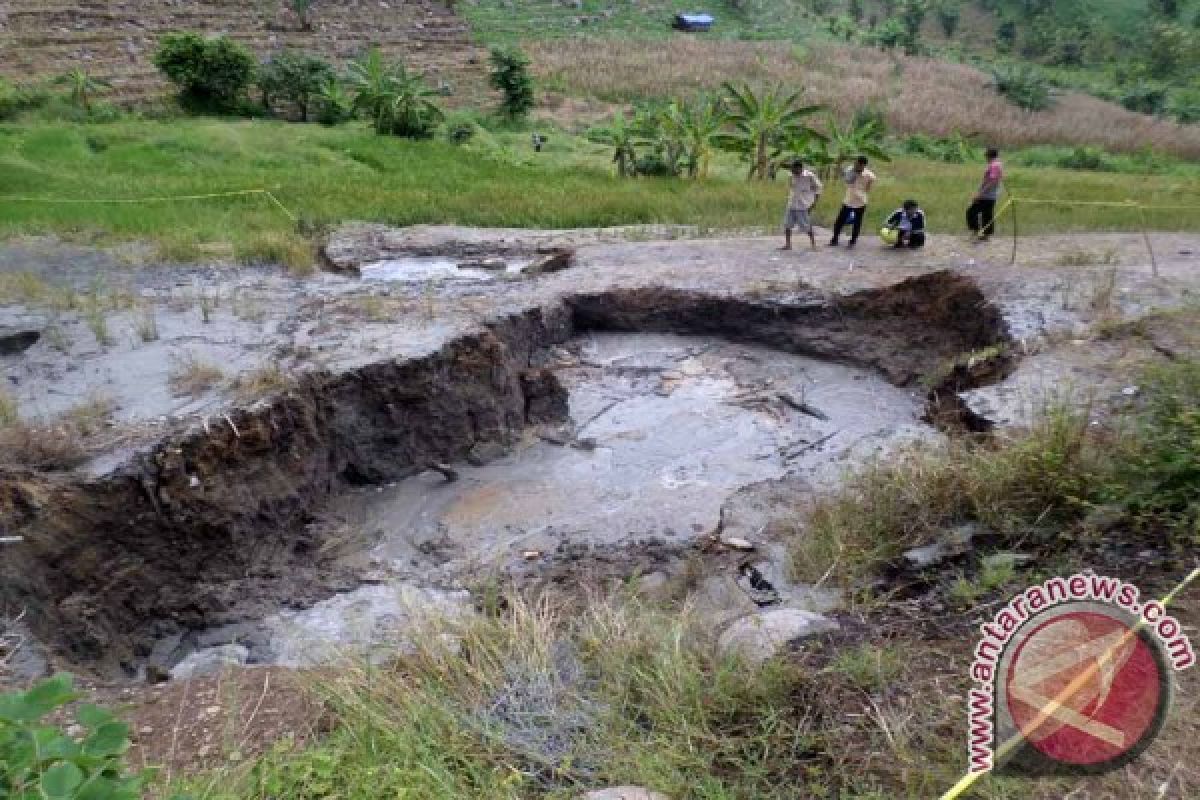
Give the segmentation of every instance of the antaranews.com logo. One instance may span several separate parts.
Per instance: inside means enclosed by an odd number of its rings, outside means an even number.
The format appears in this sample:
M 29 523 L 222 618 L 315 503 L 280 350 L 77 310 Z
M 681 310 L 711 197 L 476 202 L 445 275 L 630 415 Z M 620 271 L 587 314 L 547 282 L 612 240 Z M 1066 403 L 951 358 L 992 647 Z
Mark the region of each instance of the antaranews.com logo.
M 1114 769 L 1137 757 L 1158 735 L 1169 707 L 1173 688 L 1172 673 L 1195 665 L 1196 655 L 1179 622 L 1166 612 L 1165 601 L 1141 601 L 1138 588 L 1117 578 L 1089 574 L 1053 578 L 1025 590 L 999 611 L 992 621 L 981 626 L 982 637 L 975 649 L 971 675 L 975 684 L 969 692 L 968 766 L 973 776 L 1011 766 L 1024 772 L 1095 773 Z

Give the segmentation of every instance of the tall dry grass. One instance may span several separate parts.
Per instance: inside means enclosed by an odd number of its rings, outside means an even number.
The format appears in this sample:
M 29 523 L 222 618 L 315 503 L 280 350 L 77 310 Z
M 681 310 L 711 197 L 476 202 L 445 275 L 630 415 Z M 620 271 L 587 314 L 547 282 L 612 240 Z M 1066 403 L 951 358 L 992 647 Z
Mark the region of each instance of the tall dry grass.
M 1114 104 L 1080 93 L 1064 93 L 1047 112 L 1030 112 L 1019 109 L 988 88 L 989 76 L 974 67 L 926 58 L 905 56 L 860 46 L 822 44 L 801 52 L 788 43 L 725 42 L 677 37 L 648 46 L 646 42 L 579 38 L 532 43 L 527 45 L 541 79 L 567 91 L 615 101 L 716 89 L 726 80 L 804 88 L 810 101 L 824 103 L 843 119 L 866 106 L 883 110 L 893 131 L 944 136 L 955 132 L 976 133 L 990 142 L 1009 147 L 1037 144 L 1094 145 L 1119 153 L 1149 147 L 1186 158 L 1200 158 L 1200 125 L 1184 126 L 1126 110 Z

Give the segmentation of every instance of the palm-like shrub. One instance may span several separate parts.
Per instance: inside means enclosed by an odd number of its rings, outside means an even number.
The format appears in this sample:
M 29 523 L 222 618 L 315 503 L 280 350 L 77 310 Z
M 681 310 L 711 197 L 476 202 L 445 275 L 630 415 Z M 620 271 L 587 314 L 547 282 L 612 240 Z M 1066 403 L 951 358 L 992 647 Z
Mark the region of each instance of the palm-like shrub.
M 374 48 L 348 66 L 347 79 L 353 98 L 353 109 L 371 120 L 377 132 L 413 138 L 429 138 L 445 115 L 434 99 L 438 94 L 424 83 L 421 76 L 408 70 L 401 62 L 387 63 L 378 48 Z
M 54 84 L 60 86 L 67 86 L 70 99 L 86 113 L 90 113 L 92 108 L 91 102 L 94 97 L 112 87 L 108 82 L 92 77 L 87 71 L 81 68 L 75 68 L 53 80 Z
M 780 154 L 788 142 L 801 138 L 806 135 L 820 137 L 818 133 L 805 124 L 804 119 L 822 109 L 819 105 L 801 105 L 799 92 L 787 94 L 780 87 L 757 93 L 745 84 L 739 87 L 726 82 L 724 89 L 729 102 L 728 121 L 730 129 L 718 139 L 723 147 L 746 155 L 750 159 L 749 179 L 767 180 L 770 176 L 772 160 Z

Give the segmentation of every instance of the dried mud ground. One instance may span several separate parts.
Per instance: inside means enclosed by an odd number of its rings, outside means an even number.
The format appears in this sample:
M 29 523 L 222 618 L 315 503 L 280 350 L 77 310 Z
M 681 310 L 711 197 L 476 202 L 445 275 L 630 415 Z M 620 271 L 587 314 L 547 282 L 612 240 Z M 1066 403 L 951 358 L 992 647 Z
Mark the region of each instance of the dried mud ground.
M 1155 234 L 1153 268 L 1141 235 L 1046 236 L 1021 240 L 1017 266 L 1009 265 L 1011 243 L 1000 239 L 984 245 L 939 236 L 924 253 L 893 253 L 865 240 L 857 250 L 778 251 L 775 239 L 687 239 L 670 230 L 544 233 L 425 228 L 398 232 L 358 231 L 358 261 L 495 247 L 571 246 L 577 250 L 571 269 L 534 279 L 490 282 L 381 284 L 352 275 L 289 276 L 273 268 L 189 267 L 152 264 L 137 249 L 99 252 L 39 238 L 0 244 L 0 324 L 40 326 L 44 339 L 20 361 L 0 358 L 22 413 L 53 420 L 100 395 L 111 409 L 106 422 L 90 435 L 84 469 L 97 475 L 169 430 L 219 419 L 224 410 L 277 388 L 278 373 L 344 369 L 384 357 L 418 356 L 502 313 L 568 293 L 639 287 L 666 287 L 768 297 L 805 287 L 833 295 L 889 285 L 939 269 L 967 275 L 1000 310 L 1023 356 L 1007 379 L 964 395 L 969 408 L 1001 425 L 1018 425 L 1050 397 L 1068 395 L 1105 411 L 1145 364 L 1196 351 L 1199 335 L 1190 319 L 1162 313 L 1191 306 L 1200 287 L 1200 234 Z M 849 769 L 918 775 L 931 748 L 942 762 L 965 761 L 965 695 L 974 628 L 1003 598 L 987 597 L 969 611 L 932 613 L 928 607 L 897 605 L 843 620 L 849 641 L 829 642 L 840 647 L 864 642 L 904 654 L 886 686 L 872 692 L 831 682 L 831 692 L 843 706 L 846 730 L 861 734 L 862 747 L 844 753 Z M 132 762 L 163 766 L 174 776 L 242 762 L 285 739 L 302 745 L 331 723 L 309 686 L 313 674 L 261 667 L 148 687 L 88 683 L 98 701 L 115 706 L 130 720 L 135 738 Z M 1072 784 L 1031 784 L 980 791 L 989 797 L 1186 798 L 1200 796 L 1200 669 L 1181 674 L 1175 709 L 1162 736 L 1145 755 L 1117 773 Z M 1146 556 L 1130 564 L 1109 553 L 1089 553 L 1036 567 L 1039 573 L 1089 566 L 1139 582 L 1145 591 L 1165 591 L 1180 568 Z M 1192 589 L 1174 609 L 1195 642 L 1200 636 L 1200 590 Z M 182 387 L 175 377 L 201 361 L 220 371 L 207 386 Z M 820 647 L 795 654 L 820 668 Z

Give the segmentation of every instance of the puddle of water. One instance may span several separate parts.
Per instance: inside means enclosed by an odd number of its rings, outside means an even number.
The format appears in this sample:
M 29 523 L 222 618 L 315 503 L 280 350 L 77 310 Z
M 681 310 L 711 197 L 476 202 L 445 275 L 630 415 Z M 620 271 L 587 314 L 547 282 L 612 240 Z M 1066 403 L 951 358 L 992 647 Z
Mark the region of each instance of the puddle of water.
M 360 272 L 362 280 L 369 282 L 396 282 L 405 283 L 434 281 L 441 282 L 465 282 L 474 283 L 495 281 L 501 276 L 519 274 L 528 264 L 528 260 L 505 260 L 504 269 L 489 269 L 459 266 L 464 260 L 436 257 L 412 257 L 375 262 L 362 266 Z

